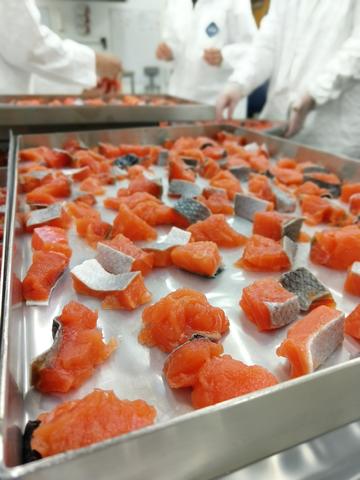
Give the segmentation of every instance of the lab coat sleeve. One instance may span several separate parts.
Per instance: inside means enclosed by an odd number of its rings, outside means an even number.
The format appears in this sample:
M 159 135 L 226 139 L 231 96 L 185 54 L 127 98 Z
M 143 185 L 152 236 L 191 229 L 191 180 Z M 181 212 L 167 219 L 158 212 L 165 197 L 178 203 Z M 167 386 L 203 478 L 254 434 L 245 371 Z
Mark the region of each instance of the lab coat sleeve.
M 28 72 L 37 74 L 50 80 L 79 85 L 85 88 L 96 86 L 96 66 L 95 53 L 92 49 L 71 40 L 63 40 L 48 28 L 41 24 L 41 15 L 33 0 L 0 0 L 0 36 L 1 54 L 8 63 Z
M 166 43 L 169 46 L 173 53 L 174 60 L 176 60 L 180 53 L 182 47 L 182 43 L 176 31 L 174 23 L 177 14 L 179 14 L 176 7 L 176 0 L 168 0 L 162 22 L 163 26 L 162 31 L 162 41 Z
M 250 0 L 233 0 L 231 10 L 228 11 L 227 25 L 228 31 L 228 44 L 222 48 L 223 63 L 223 67 L 233 70 L 236 66 L 245 56 L 250 47 L 257 29 L 254 17 L 253 17 Z
M 353 23 L 354 27 L 351 36 L 345 41 L 340 49 L 322 70 L 320 74 L 309 84 L 308 91 L 315 100 L 317 105 L 322 105 L 339 97 L 345 91 L 353 85 L 355 81 L 360 81 L 360 1 L 355 1 L 355 11 L 348 13 L 353 15 Z
M 272 0 L 268 14 L 263 19 L 259 30 L 256 34 L 251 46 L 247 51 L 245 58 L 237 63 L 234 73 L 230 76 L 229 81 L 238 83 L 242 90 L 244 96 L 248 95 L 255 89 L 271 77 L 274 67 L 277 36 L 278 30 L 279 32 L 281 0 Z

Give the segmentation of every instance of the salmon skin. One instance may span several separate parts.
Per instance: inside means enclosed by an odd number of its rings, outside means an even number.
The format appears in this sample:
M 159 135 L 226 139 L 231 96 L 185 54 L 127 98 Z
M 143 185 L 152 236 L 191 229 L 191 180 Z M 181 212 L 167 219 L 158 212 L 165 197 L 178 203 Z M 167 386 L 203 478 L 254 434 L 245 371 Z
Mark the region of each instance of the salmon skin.
M 132 265 L 134 261 L 134 258 L 130 256 L 125 254 L 117 249 L 109 245 L 99 242 L 97 246 L 97 254 L 96 259 L 105 270 L 110 273 L 115 275 L 127 273 L 131 272 Z
M 255 213 L 269 210 L 270 202 L 248 195 L 240 193 L 235 194 L 235 200 L 234 207 L 236 216 L 243 218 L 252 222 L 254 217 Z
M 326 360 L 342 342 L 344 337 L 344 313 L 324 305 L 321 305 L 293 325 L 289 330 L 286 338 L 279 347 L 276 352 L 278 356 L 282 356 L 288 359 L 291 365 L 291 377 L 294 378 L 312 372 L 322 365 Z
M 277 211 L 284 213 L 292 213 L 295 211 L 296 207 L 296 199 L 291 196 L 290 194 L 279 188 L 273 184 L 272 186 L 272 190 L 275 200 L 275 207 Z
M 337 198 L 340 196 L 341 192 L 341 184 L 328 183 L 328 182 L 322 180 L 315 177 L 310 174 L 304 176 L 304 181 L 310 181 L 314 183 L 320 187 L 320 188 L 324 188 L 328 190 L 330 193 L 332 197 Z
M 62 206 L 60 203 L 56 203 L 46 208 L 43 208 L 31 211 L 27 220 L 26 225 L 27 227 L 31 227 L 37 225 L 41 225 L 52 220 L 59 219 L 61 216 L 62 210 Z
M 326 167 L 319 165 L 310 165 L 306 167 L 301 171 L 305 174 L 318 173 L 329 173 L 329 171 Z
M 196 197 L 200 195 L 202 190 L 197 184 L 183 180 L 174 179 L 169 182 L 169 186 L 168 193 L 169 196 L 188 198 L 192 198 Z
M 174 210 L 182 216 L 191 224 L 195 223 L 200 220 L 204 220 L 211 215 L 211 211 L 204 205 L 196 200 L 187 198 L 186 199 L 182 199 L 176 202 L 174 206 Z
M 134 154 L 130 153 L 129 154 L 116 158 L 114 162 L 114 165 L 122 169 L 125 169 L 138 164 L 140 163 L 140 160 L 138 156 Z
M 191 232 L 187 231 L 181 229 L 173 226 L 167 236 L 163 240 L 163 241 L 148 243 L 143 247 L 147 251 L 154 251 L 152 250 L 164 251 L 174 247 L 179 246 L 186 245 L 190 240 L 191 236 Z
M 243 181 L 247 181 L 251 172 L 251 168 L 247 166 L 243 165 L 241 166 L 236 166 L 229 168 L 229 170 L 238 180 Z
M 314 303 L 323 301 L 324 302 L 334 304 L 333 298 L 329 290 L 307 269 L 303 267 L 297 269 L 284 274 L 281 276 L 280 281 L 281 285 L 290 292 L 294 293 L 298 296 L 301 311 L 308 311 Z
M 169 156 L 169 152 L 166 150 L 164 149 L 159 152 L 157 164 L 160 166 L 166 166 L 168 161 Z

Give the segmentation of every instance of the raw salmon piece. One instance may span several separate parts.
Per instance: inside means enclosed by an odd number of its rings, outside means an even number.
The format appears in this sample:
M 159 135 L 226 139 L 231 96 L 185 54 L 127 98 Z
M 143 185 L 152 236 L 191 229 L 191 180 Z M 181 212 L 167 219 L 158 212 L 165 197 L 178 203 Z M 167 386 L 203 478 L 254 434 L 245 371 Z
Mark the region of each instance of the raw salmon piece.
M 344 287 L 347 292 L 351 294 L 360 296 L 360 262 L 358 261 L 352 264 L 350 268 L 349 268 Z
M 126 205 L 123 204 L 119 206 L 119 212 L 115 219 L 114 219 L 112 232 L 110 237 L 113 238 L 120 233 L 126 236 L 131 240 L 136 241 L 149 241 L 157 239 L 157 233 L 155 229 L 154 229 L 138 216 L 129 209 Z
M 298 164 L 295 159 L 285 157 L 280 159 L 276 162 L 276 166 L 281 168 L 292 169 L 296 169 L 298 165 Z
M 122 198 L 116 197 L 108 197 L 104 199 L 103 203 L 105 207 L 106 208 L 111 210 L 118 211 L 120 204 L 122 204 Z
M 98 145 L 99 153 L 109 159 L 115 159 L 121 155 L 121 151 L 119 146 L 115 146 L 111 144 L 101 142 L 100 141 Z
M 60 198 L 65 198 L 71 196 L 71 189 L 69 180 L 64 176 L 58 176 L 50 182 L 40 186 L 31 191 L 32 192 L 27 193 L 26 198 L 27 203 L 32 204 L 44 204 L 49 205 L 56 202 Z
M 171 253 L 171 258 L 174 265 L 184 270 L 204 276 L 213 277 L 218 271 L 220 269 L 222 260 L 216 243 L 208 241 L 202 241 L 200 242 L 194 242 L 183 246 L 175 247 Z
M 47 147 L 44 146 L 40 147 L 32 148 L 21 150 L 19 156 L 21 161 L 34 161 L 45 164 L 50 168 L 54 168 L 58 169 L 63 168 L 70 165 L 72 161 L 71 155 L 67 152 L 62 150 L 53 150 Z
M 97 313 L 76 302 L 70 302 L 64 309 L 65 323 L 62 319 L 62 315 L 57 319 L 55 324 L 57 329 L 54 338 L 53 346 L 48 350 L 32 361 L 31 383 L 37 390 L 43 393 L 66 393 L 77 388 L 93 375 L 95 368 L 106 360 L 117 347 L 116 339 L 111 339 L 107 345 L 103 340 L 102 333 L 96 326 Z M 91 321 L 94 314 L 95 322 Z M 89 320 L 85 321 L 88 316 Z
M 83 194 L 76 197 L 76 199 L 74 201 L 75 203 L 80 202 L 89 206 L 92 206 L 96 204 L 97 202 L 95 196 L 91 194 Z
M 88 446 L 92 444 L 137 430 L 153 424 L 156 416 L 156 409 L 142 400 L 119 400 L 112 391 L 95 390 L 80 400 L 67 401 L 59 405 L 52 411 L 41 414 L 38 418 L 40 425 L 34 430 L 31 441 L 31 448 L 39 453 L 41 457 L 46 457 L 63 452 Z
M 202 166 L 200 172 L 201 176 L 207 179 L 210 179 L 217 175 L 221 170 L 220 166 L 215 160 L 211 159 L 207 159 Z
M 31 168 L 28 172 L 24 174 L 20 174 L 19 183 L 20 189 L 21 187 L 21 192 L 28 193 L 35 189 L 52 180 L 54 177 L 51 170 L 50 170 L 45 167 L 38 165 L 34 166 L 36 167 Z
M 233 398 L 278 384 L 276 377 L 263 367 L 257 365 L 249 366 L 239 361 L 234 359 L 229 355 L 225 355 L 221 357 L 213 357 L 203 365 L 199 372 L 197 382 L 194 387 L 191 398 L 194 408 L 201 408 L 215 404 Z
M 32 248 L 35 250 L 48 251 L 52 251 L 60 253 L 64 255 L 68 258 L 70 258 L 72 254 L 72 251 L 68 244 L 67 234 L 65 230 L 61 228 L 48 226 L 41 227 L 35 228 L 32 237 Z
M 356 182 L 358 183 L 347 183 L 343 185 L 342 185 L 340 198 L 342 201 L 347 203 L 352 195 L 356 194 L 360 194 L 360 182 Z
M 319 172 L 313 172 L 309 175 L 313 180 L 318 181 L 324 184 L 336 185 L 340 185 L 341 183 L 340 179 L 334 174 L 333 173 Z
M 137 176 L 142 174 L 143 175 L 146 170 L 146 169 L 144 166 L 140 165 L 133 165 L 127 169 L 127 175 L 128 179 L 132 180 L 133 179 Z
M 224 189 L 227 193 L 230 200 L 233 200 L 237 192 L 242 192 L 240 183 L 237 178 L 228 171 L 221 171 L 210 180 L 210 185 L 214 187 Z
M 138 274 L 124 290 L 118 291 L 109 291 L 93 290 L 86 285 L 73 275 L 72 276 L 73 286 L 76 292 L 81 294 L 103 299 L 102 308 L 107 309 L 118 309 L 133 310 L 139 306 L 151 301 L 151 296 L 144 283 L 142 275 Z
M 213 214 L 217 214 L 232 215 L 234 212 L 233 206 L 228 199 L 226 191 L 218 190 L 209 188 L 211 189 L 204 189 L 203 194 L 205 199 L 204 203 L 210 210 Z
M 271 186 L 270 181 L 267 176 L 256 174 L 251 176 L 249 180 L 248 185 L 249 192 L 256 196 L 258 198 L 271 202 L 275 202 L 275 197 L 272 190 Z
M 325 219 L 329 214 L 331 210 L 331 206 L 328 200 L 320 197 L 316 195 L 303 195 L 300 200 L 302 213 L 305 217 L 305 222 L 310 225 L 316 225 L 325 221 Z
M 349 199 L 349 209 L 351 213 L 351 214 L 360 216 L 360 193 L 354 193 Z
M 274 240 L 258 235 L 253 235 L 246 243 L 242 257 L 234 265 L 249 271 L 269 272 L 287 270 L 291 268 L 291 261 L 280 243 Z
M 154 257 L 153 253 L 146 252 L 137 246 L 129 239 L 125 236 L 121 234 L 117 234 L 112 240 L 108 241 L 104 241 L 103 243 L 110 246 L 131 257 L 134 259 L 131 270 L 134 271 L 140 271 L 144 277 L 145 276 L 150 273 L 154 265 Z
M 217 244 L 219 247 L 230 248 L 244 245 L 246 242 L 246 237 L 235 231 L 227 222 L 224 215 L 220 214 L 212 215 L 205 220 L 195 223 L 186 229 L 191 232 L 193 241 L 197 242 L 204 241 L 211 241 Z
M 195 182 L 196 174 L 179 158 L 176 159 L 172 158 L 169 162 L 169 181 L 175 179 L 184 180 L 192 182 Z
M 272 278 L 265 279 L 256 281 L 243 289 L 240 305 L 249 319 L 256 325 L 259 331 L 273 330 L 284 326 L 296 320 L 300 312 L 300 306 L 297 296 L 285 289 L 279 282 Z
M 187 159 L 188 160 L 196 161 L 199 165 L 203 164 L 205 161 L 205 156 L 203 152 L 198 148 L 191 148 L 189 149 L 184 149 L 178 150 L 177 155 L 178 153 L 178 158 L 180 158 L 183 160 Z
M 349 335 L 354 338 L 358 340 L 360 340 L 360 304 L 346 317 L 344 325 L 344 330 L 345 334 Z M 360 291 L 359 289 L 359 293 L 360 295 Z
M 229 330 L 229 322 L 223 310 L 209 304 L 205 295 L 200 292 L 189 289 L 180 289 L 167 295 L 154 304 L 145 308 L 142 315 L 143 325 L 139 335 L 139 339 L 140 343 L 152 347 L 156 346 L 161 350 L 165 352 L 170 352 L 180 345 L 190 339 L 193 334 L 199 333 L 218 340 Z
M 87 204 L 82 201 L 79 200 L 75 202 L 68 202 L 66 205 L 66 210 L 70 216 L 76 219 L 89 218 L 99 219 L 100 217 L 100 213 L 96 210 Z
M 72 174 L 72 180 L 75 182 L 81 182 L 93 174 L 88 166 L 84 166 L 86 167 L 82 167 L 78 172 Z
M 181 388 L 194 386 L 197 380 L 198 374 L 202 366 L 213 357 L 218 357 L 223 353 L 223 349 L 222 345 L 215 343 L 208 338 L 201 335 L 194 335 L 191 339 L 178 347 L 170 353 L 165 362 L 163 370 L 168 385 L 172 388 Z
M 342 312 L 326 306 L 319 306 L 304 317 L 296 322 L 287 332 L 287 337 L 278 348 L 276 352 L 278 356 L 282 356 L 288 359 L 291 365 L 291 379 L 312 372 L 322 365 L 326 360 L 343 341 L 344 315 Z
M 282 237 L 287 236 L 294 241 L 297 241 L 300 234 L 300 230 L 303 222 L 302 218 L 298 218 L 285 214 L 274 211 L 268 212 L 256 212 L 253 219 L 253 234 L 257 234 L 275 240 L 281 240 Z
M 86 217 L 76 219 L 76 226 L 77 232 L 80 237 L 84 238 L 89 245 L 93 248 L 96 248 L 98 242 L 106 240 L 110 235 L 112 228 L 112 226 L 106 222 L 102 222 L 101 218 Z
M 151 226 L 172 225 L 174 221 L 174 215 L 173 208 L 161 203 L 157 203 L 152 201 L 147 201 L 142 203 L 135 206 L 132 211 L 148 224 Z
M 270 170 L 271 174 L 279 181 L 284 184 L 287 185 L 299 185 L 303 183 L 304 179 L 303 174 L 300 172 L 296 170 L 287 168 L 281 168 L 277 166 L 274 166 L 270 168 Z
M 60 253 L 52 252 L 35 251 L 33 255 L 32 263 L 23 281 L 23 295 L 26 300 L 37 301 L 46 301 L 49 297 L 51 290 L 68 265 L 69 259 Z
M 328 190 L 324 188 L 320 188 L 319 186 L 314 183 L 310 181 L 307 181 L 303 183 L 303 184 L 296 188 L 295 193 L 297 196 L 306 195 L 320 196 L 324 196 L 329 194 Z
M 258 153 L 260 154 L 253 154 L 249 156 L 247 160 L 250 164 L 251 168 L 257 172 L 261 173 L 261 174 L 266 172 L 269 168 L 270 164 L 268 157 L 264 154 L 262 153 Z
M 162 205 L 162 203 L 160 199 L 151 194 L 147 192 L 136 192 L 128 196 L 120 197 L 119 198 L 119 202 L 124 204 L 128 206 L 131 210 L 133 209 L 139 205 L 145 202 L 151 202 L 156 203 L 160 205 Z
M 223 147 L 214 145 L 210 146 L 210 145 L 202 149 L 202 151 L 205 156 L 210 158 L 214 160 L 220 160 L 226 157 L 227 156 L 227 152 L 226 151 Z
M 80 183 L 79 189 L 84 192 L 90 193 L 94 195 L 102 195 L 104 194 L 106 190 L 105 189 L 102 185 L 98 178 L 91 176 L 90 176 L 84 180 Z
M 111 167 L 106 165 L 109 165 L 105 163 L 105 157 L 91 150 L 87 149 L 88 150 L 80 150 L 76 151 L 73 155 L 74 163 L 74 167 L 77 168 L 88 167 L 93 174 L 97 174 L 105 170 L 109 171 Z M 104 163 L 104 166 L 101 164 Z
M 339 270 L 345 270 L 351 266 L 354 262 L 360 262 L 360 228 L 354 225 L 341 228 L 334 228 L 317 232 L 316 232 L 311 244 L 310 257 L 311 261 L 315 263 Z
M 142 174 L 138 175 L 130 181 L 129 186 L 125 189 L 119 189 L 117 193 L 118 197 L 131 195 L 137 192 L 145 192 L 150 194 L 156 197 L 161 197 L 162 193 L 162 186 L 158 183 L 147 178 Z

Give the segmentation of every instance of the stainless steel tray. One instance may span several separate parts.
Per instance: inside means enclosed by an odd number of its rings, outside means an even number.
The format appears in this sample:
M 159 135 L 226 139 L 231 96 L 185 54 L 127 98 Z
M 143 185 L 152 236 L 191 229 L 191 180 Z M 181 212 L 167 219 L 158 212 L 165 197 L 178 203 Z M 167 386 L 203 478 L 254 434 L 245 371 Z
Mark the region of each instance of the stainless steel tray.
M 74 294 L 65 282 L 57 288 L 48 307 L 38 307 L 32 310 L 23 306 L 11 306 L 11 296 L 15 283 L 11 281 L 15 272 L 19 277 L 30 262 L 29 240 L 14 236 L 16 185 L 16 147 L 18 140 L 21 147 L 40 145 L 59 147 L 68 137 L 76 137 L 91 146 L 99 141 L 118 143 L 162 143 L 165 139 L 188 135 L 214 135 L 219 127 L 152 128 L 135 130 L 84 132 L 74 134 L 33 135 L 12 139 L 10 156 L 8 205 L 10 214 L 6 222 L 4 267 L 2 274 L 2 319 L 0 416 L 2 433 L 2 453 L 1 478 L 59 479 L 67 475 L 71 478 L 178 479 L 207 479 L 219 476 L 359 418 L 360 387 L 358 387 L 359 359 L 348 360 L 352 353 L 358 354 L 359 346 L 349 343 L 332 357 L 326 368 L 306 377 L 282 383 L 275 387 L 194 412 L 190 410 L 187 396 L 170 392 L 163 384 L 161 370 L 165 356 L 157 351 L 145 349 L 137 344 L 136 337 L 140 323 L 140 310 L 130 314 L 119 312 L 100 313 L 107 321 L 100 323 L 106 338 L 120 333 L 124 338 L 119 347 L 119 358 L 111 365 L 105 367 L 83 388 L 73 394 L 71 398 L 78 398 L 95 386 L 115 389 L 120 397 L 141 397 L 158 406 L 159 423 L 152 427 L 79 451 L 71 452 L 23 466 L 17 466 L 20 458 L 20 433 L 28 417 L 34 418 L 39 411 L 51 408 L 60 399 L 39 396 L 29 391 L 28 368 L 31 358 L 51 344 L 50 324 L 53 317 Z M 207 293 L 212 304 L 224 307 L 231 320 L 231 332 L 224 341 L 225 352 L 250 363 L 256 362 L 268 367 L 281 379 L 286 378 L 285 367 L 272 353 L 281 339 L 275 335 L 266 338 L 267 346 L 242 318 L 237 304 L 241 293 L 242 275 L 230 266 L 241 254 L 237 251 L 224 255 L 229 266 L 223 278 L 212 283 L 202 279 L 198 280 L 183 272 L 171 272 L 173 289 L 183 285 L 192 286 Z M 331 168 L 345 178 L 360 179 L 360 163 L 320 152 L 282 140 L 239 129 L 249 142 L 267 143 L 272 155 L 284 155 L 318 162 Z M 347 314 L 355 304 L 340 296 L 343 275 L 319 268 L 315 271 L 332 289 L 341 307 Z M 167 279 L 168 272 L 158 272 L 146 281 L 156 300 L 168 292 Z M 96 300 L 81 296 L 81 301 L 94 308 L 100 306 Z M 74 235 L 70 240 L 82 245 L 82 255 L 87 256 L 89 251 Z M 17 254 L 12 253 L 15 243 Z M 223 127 L 232 132 L 232 127 Z M 253 280 L 247 276 L 247 283 Z
M 201 104 L 174 97 L 164 95 L 155 97 L 176 102 L 176 105 L 163 105 L 155 106 L 149 105 L 129 106 L 108 104 L 100 106 L 79 105 L 65 106 L 51 106 L 47 105 L 31 106 L 23 106 L 10 104 L 10 100 L 30 99 L 35 97 L 13 96 L 0 96 L 0 129 L 7 129 L 14 128 L 22 133 L 31 133 L 35 131 L 49 131 L 50 128 L 68 126 L 67 130 L 77 130 L 96 126 L 100 129 L 102 125 L 118 125 L 123 124 L 129 126 L 133 124 L 142 125 L 153 125 L 162 121 L 186 121 L 209 120 L 215 118 L 215 108 L 209 105 Z M 55 96 L 36 96 L 46 101 L 67 97 L 57 95 Z M 121 99 L 121 95 L 114 98 Z M 80 96 L 76 98 L 89 98 Z

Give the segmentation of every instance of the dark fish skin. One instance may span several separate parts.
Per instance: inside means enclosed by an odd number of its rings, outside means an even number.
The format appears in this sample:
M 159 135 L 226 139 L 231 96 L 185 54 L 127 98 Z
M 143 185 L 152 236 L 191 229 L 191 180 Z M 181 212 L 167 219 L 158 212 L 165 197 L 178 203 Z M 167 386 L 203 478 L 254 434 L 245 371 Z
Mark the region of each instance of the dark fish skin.
M 166 166 L 168 161 L 169 156 L 169 152 L 166 150 L 161 150 L 158 157 L 158 162 L 157 162 L 159 166 Z
M 183 158 L 181 158 L 184 163 L 192 169 L 196 169 L 196 168 L 199 164 L 198 160 L 193 158 L 181 157 Z
M 26 425 L 23 436 L 23 442 L 22 451 L 23 463 L 28 463 L 42 458 L 39 452 L 31 448 L 31 441 L 33 433 L 39 426 L 41 422 L 38 420 L 29 420 Z
M 304 175 L 314 173 L 329 173 L 329 171 L 326 167 L 319 165 L 315 165 L 313 166 L 309 166 L 304 169 L 303 172 Z
M 200 195 L 202 190 L 199 186 L 191 182 L 186 181 L 182 180 L 173 180 L 169 182 L 169 187 L 168 192 L 169 196 L 175 196 L 187 198 L 191 198 L 196 197 Z
M 308 311 L 314 301 L 324 298 L 332 298 L 330 291 L 308 270 L 304 266 L 284 274 L 280 278 L 280 282 L 284 288 L 298 296 L 301 311 Z
M 204 205 L 196 200 L 187 198 L 181 199 L 176 202 L 174 206 L 175 211 L 181 215 L 188 220 L 190 224 L 196 223 L 201 220 L 204 220 L 210 216 L 211 214 L 210 210 Z
M 234 205 L 235 215 L 241 218 L 244 218 L 252 222 L 254 217 L 255 213 L 259 212 L 263 212 L 267 210 L 269 203 L 267 201 L 241 193 L 237 193 L 235 196 Z
M 337 185 L 325 182 L 316 178 L 314 178 L 310 175 L 305 175 L 304 177 L 304 181 L 310 181 L 314 183 L 320 187 L 320 188 L 324 188 L 328 190 L 330 193 L 332 197 L 337 198 L 340 196 L 341 192 L 341 184 Z
M 295 242 L 298 240 L 303 223 L 303 217 L 299 217 L 297 218 L 292 219 L 285 224 L 283 228 L 283 236 L 287 236 L 288 237 Z
M 127 168 L 136 165 L 140 163 L 140 161 L 139 157 L 132 153 L 119 157 L 114 161 L 114 165 L 115 165 L 121 168 Z
M 243 181 L 247 181 L 249 177 L 251 170 L 251 168 L 246 166 L 237 166 L 239 167 L 235 167 L 229 168 L 229 170 L 238 180 Z

